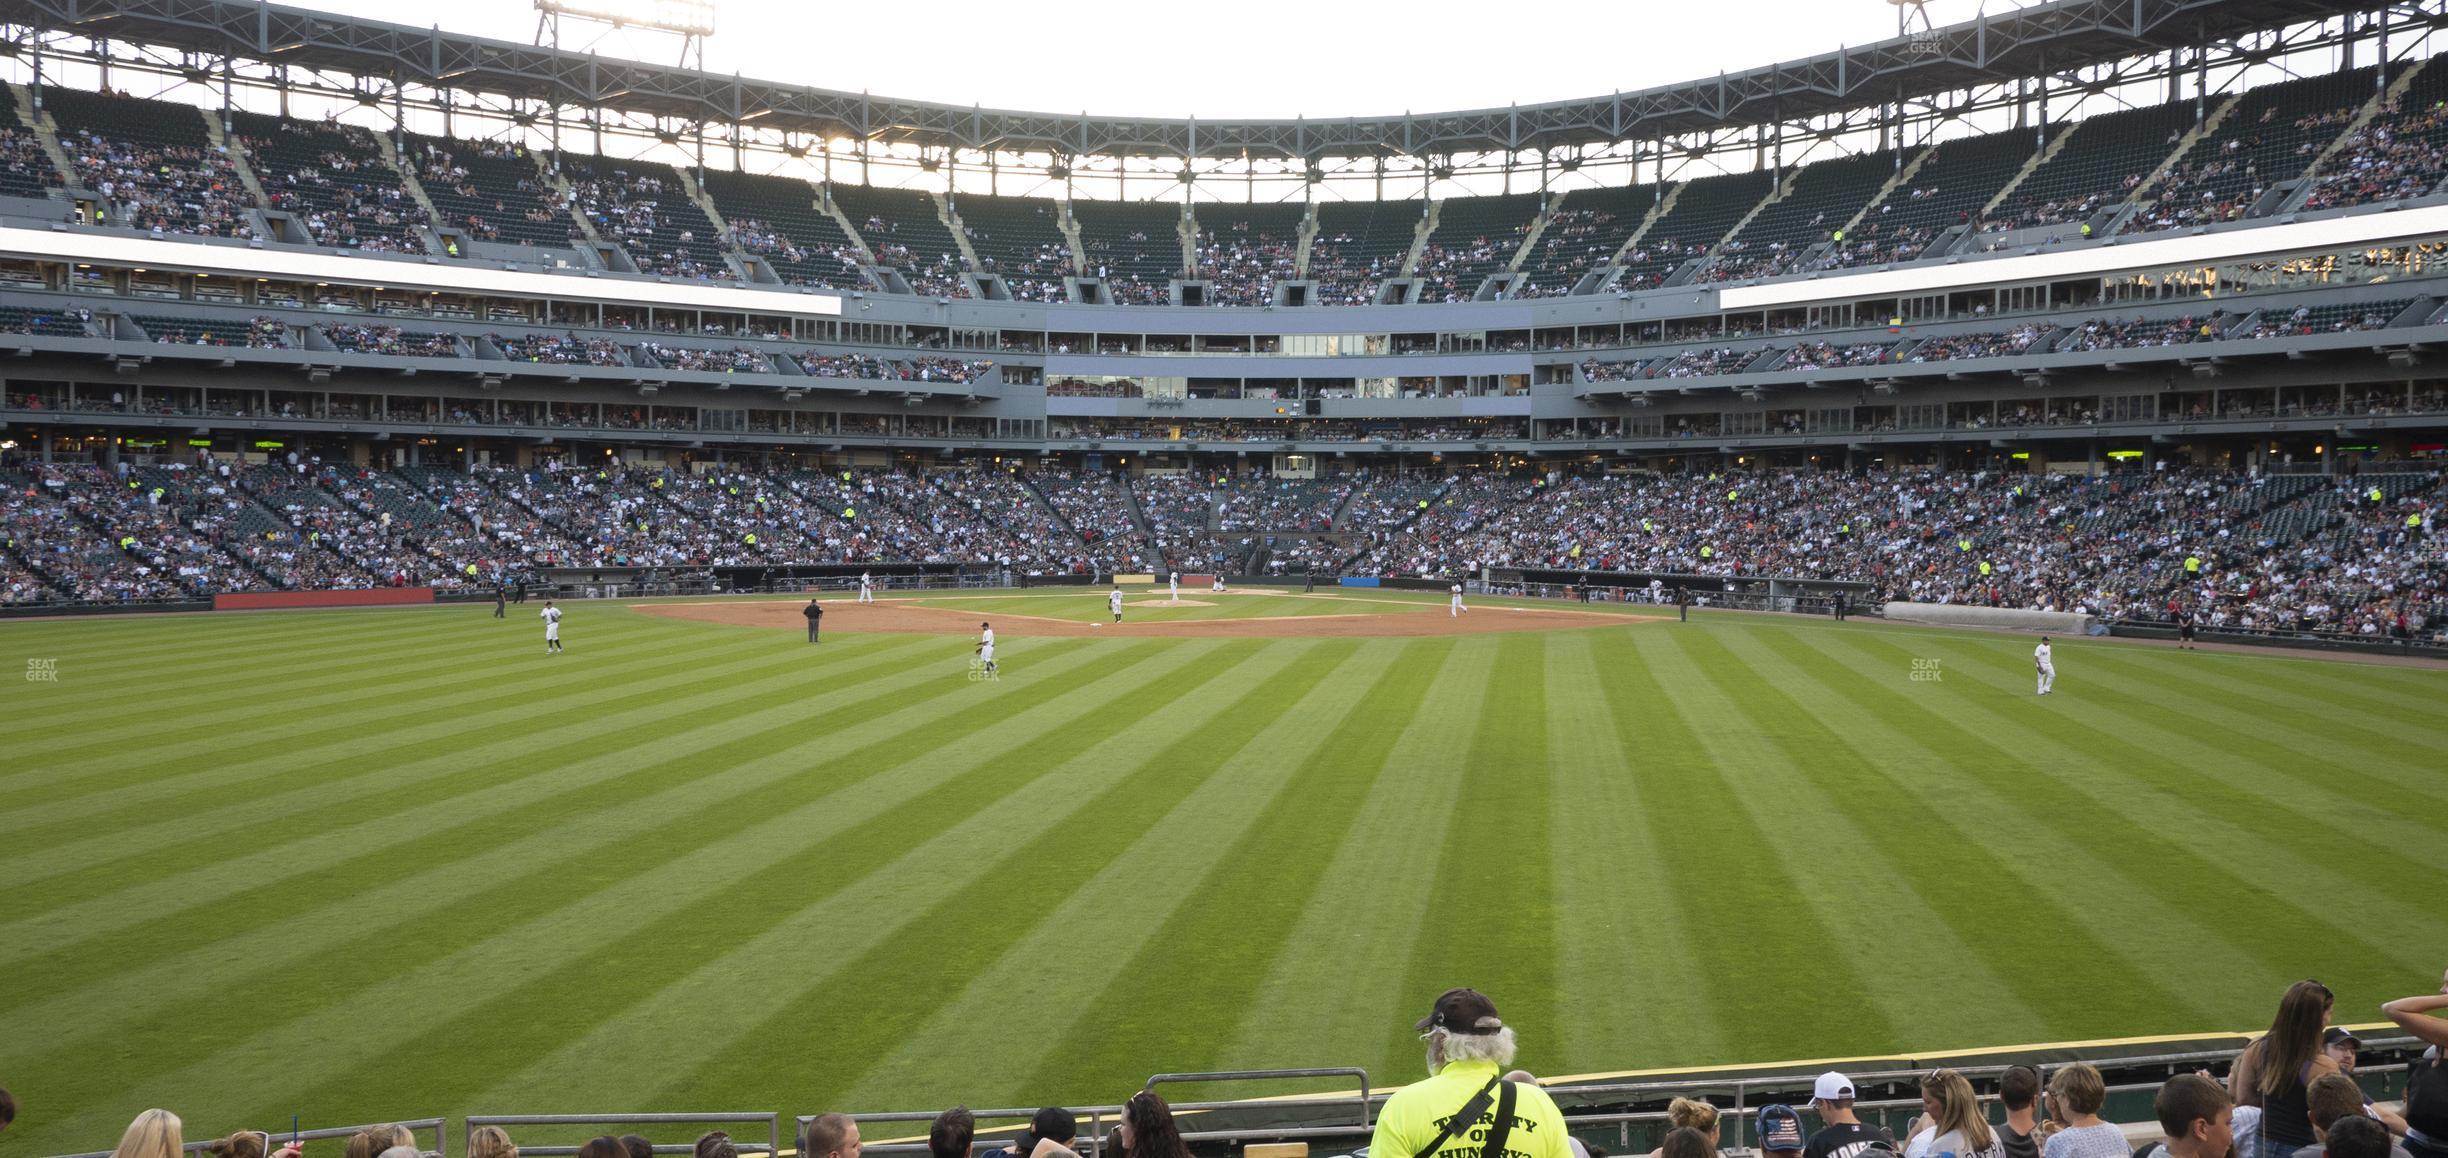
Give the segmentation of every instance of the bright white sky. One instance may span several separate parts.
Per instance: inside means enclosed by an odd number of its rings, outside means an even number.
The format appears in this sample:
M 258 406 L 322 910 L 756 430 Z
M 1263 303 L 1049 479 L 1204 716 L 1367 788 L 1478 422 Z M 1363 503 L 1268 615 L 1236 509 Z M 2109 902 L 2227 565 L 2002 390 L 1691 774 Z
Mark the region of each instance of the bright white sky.
M 936 0 L 910 5 L 854 5 L 838 0 L 715 0 L 718 32 L 706 45 L 706 67 L 764 80 L 1025 111 L 1178 117 L 1330 117 L 1471 109 L 1581 97 L 1715 75 L 1888 38 L 1896 32 L 1896 8 L 1886 0 L 1523 0 L 1501 5 L 1461 0 L 1240 0 L 1214 5 L 1148 0 L 1075 0 L 1031 5 L 1000 0 Z M 522 42 L 532 41 L 537 19 L 530 0 L 285 0 L 300 6 Z M 1929 18 L 1940 26 L 2036 3 L 2032 0 L 1927 0 Z M 676 54 L 674 41 L 615 36 L 597 46 L 608 55 Z

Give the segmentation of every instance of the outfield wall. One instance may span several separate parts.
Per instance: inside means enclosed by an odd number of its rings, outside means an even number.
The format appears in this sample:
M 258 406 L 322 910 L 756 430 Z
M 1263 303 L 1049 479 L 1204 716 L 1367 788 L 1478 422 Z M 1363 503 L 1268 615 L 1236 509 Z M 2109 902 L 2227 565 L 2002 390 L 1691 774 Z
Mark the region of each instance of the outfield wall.
M 400 587 L 359 590 L 224 593 L 213 596 L 213 610 L 231 610 L 429 604 L 436 600 L 431 587 Z

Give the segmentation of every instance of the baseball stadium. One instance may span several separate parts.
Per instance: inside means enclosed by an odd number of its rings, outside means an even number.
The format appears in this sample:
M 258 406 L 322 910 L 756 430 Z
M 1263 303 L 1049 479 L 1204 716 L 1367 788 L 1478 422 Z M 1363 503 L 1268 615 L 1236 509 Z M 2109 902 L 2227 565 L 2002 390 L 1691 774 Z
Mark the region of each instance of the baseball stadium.
M 1292 84 L 1290 116 L 1145 116 L 1162 94 L 1125 85 L 1079 114 L 965 95 L 1024 90 L 962 15 L 693 0 L 542 0 L 383 14 L 342 0 L 0 0 L 0 785 L 0 1158 L 2101 1158 L 2448 1158 L 2448 306 L 2448 0 L 1740 0 L 1737 22 L 1850 20 L 1844 47 L 1788 54 L 1647 4 L 1476 14 L 1425 6 L 1313 6 L 1315 21 L 1382 24 L 1372 106 L 1440 107 L 1438 68 L 1540 67 L 1479 107 L 1386 115 Z M 1344 42 L 1225 13 L 1140 5 L 1114 27 L 1086 0 L 1039 13 L 1075 35 L 1262 57 Z M 922 58 L 888 96 L 827 72 L 884 45 Z M 784 80 L 732 66 L 729 44 L 819 43 Z

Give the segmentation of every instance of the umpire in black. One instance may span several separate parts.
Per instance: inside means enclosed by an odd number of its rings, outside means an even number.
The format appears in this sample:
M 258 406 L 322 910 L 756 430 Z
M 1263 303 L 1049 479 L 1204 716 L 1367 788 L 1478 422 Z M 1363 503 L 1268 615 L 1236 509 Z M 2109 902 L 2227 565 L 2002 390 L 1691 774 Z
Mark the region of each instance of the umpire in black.
M 811 644 L 819 642 L 820 621 L 825 612 L 816 598 L 812 597 L 803 612 L 808 628 L 808 640 Z

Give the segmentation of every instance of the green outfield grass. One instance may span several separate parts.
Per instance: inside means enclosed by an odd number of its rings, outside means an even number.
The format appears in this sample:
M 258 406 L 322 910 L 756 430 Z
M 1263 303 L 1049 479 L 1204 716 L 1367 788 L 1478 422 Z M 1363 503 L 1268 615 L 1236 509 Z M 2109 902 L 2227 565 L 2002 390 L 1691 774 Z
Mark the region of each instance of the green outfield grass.
M 147 1105 L 180 1110 L 194 1138 L 246 1126 L 506 1112 L 887 1109 L 1119 1100 L 1158 1070 L 1361 1064 L 1382 1085 L 1420 1073 L 1411 1023 L 1447 985 L 1485 988 L 1521 1033 L 1523 1065 L 1545 1074 L 2251 1027 L 2288 982 L 2316 975 L 2340 993 L 2339 1020 L 2370 1020 L 2379 1001 L 2435 986 L 2448 933 L 2448 673 L 2061 640 L 2057 696 L 2033 697 L 2028 638 L 1704 612 L 1688 622 L 1466 637 L 1254 640 L 1003 636 L 1001 681 L 970 683 L 960 636 L 830 636 L 697 624 L 584 602 L 569 608 L 566 656 L 546 658 L 533 604 L 501 623 L 488 606 L 0 623 L 0 1079 L 26 1106 L 7 1143 L 22 1155 L 104 1147 Z M 927 599 L 934 605 L 1089 618 L 1096 595 Z M 1250 598 L 1288 614 L 1359 601 Z M 19 681 L 13 669 L 37 659 L 57 681 Z

